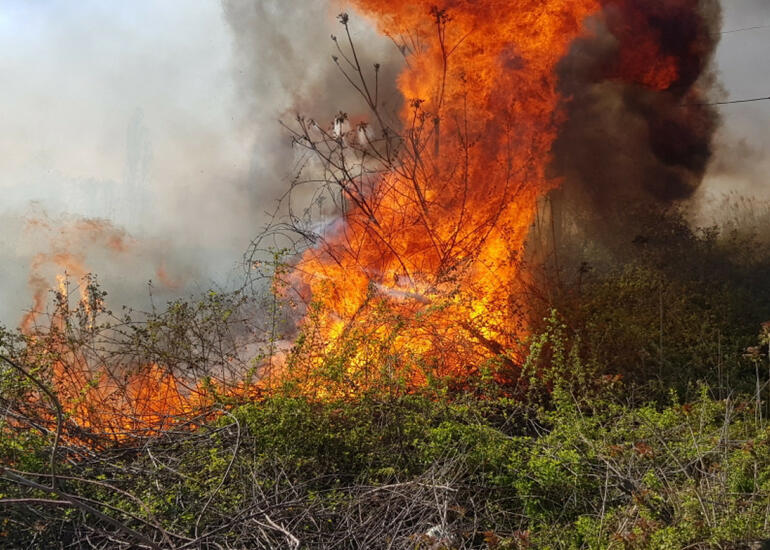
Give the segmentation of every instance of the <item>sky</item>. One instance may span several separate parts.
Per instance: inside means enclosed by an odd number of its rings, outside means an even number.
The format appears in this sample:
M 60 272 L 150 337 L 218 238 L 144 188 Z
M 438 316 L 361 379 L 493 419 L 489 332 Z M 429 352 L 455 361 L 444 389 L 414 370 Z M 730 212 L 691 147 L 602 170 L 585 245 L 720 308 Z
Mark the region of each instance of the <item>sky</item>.
M 100 0 L 0 0 L 0 194 L 0 322 L 15 324 L 32 301 L 29 287 L 30 266 L 36 263 L 39 274 L 50 280 L 59 267 L 47 259 L 64 247 L 73 248 L 89 269 L 97 273 L 115 301 L 144 307 L 147 303 L 146 282 L 151 279 L 160 298 L 232 282 L 244 250 L 266 221 L 290 175 L 292 157 L 288 138 L 277 121 L 298 109 L 319 117 L 331 117 L 351 100 L 344 85 L 331 69 L 329 34 L 338 28 L 333 16 L 343 7 L 340 0 L 134 0 L 127 2 Z M 718 155 L 700 197 L 704 201 L 727 190 L 764 195 L 770 164 L 770 102 L 723 106 L 724 124 L 717 139 Z M 727 98 L 736 99 L 770 96 L 770 27 L 724 34 L 716 63 Z M 770 0 L 732 0 L 725 4 L 725 31 L 770 24 Z M 356 31 L 369 56 L 383 62 L 392 75 L 398 69 L 391 46 L 362 21 L 355 21 Z M 77 220 L 83 217 L 101 218 L 113 224 L 103 235 L 79 234 Z M 105 245 L 106 234 L 122 234 L 126 245 L 118 253 Z
M 750 196 L 768 197 L 770 187 L 770 100 L 753 103 L 745 103 L 722 106 L 720 110 L 723 118 L 723 125 L 716 139 L 717 151 L 710 173 L 702 189 L 702 196 L 717 196 L 726 192 L 733 192 Z M 723 0 L 724 19 L 722 40 L 717 53 L 717 71 L 728 100 L 739 100 L 770 96 L 770 58 L 767 54 L 770 47 L 770 0 Z

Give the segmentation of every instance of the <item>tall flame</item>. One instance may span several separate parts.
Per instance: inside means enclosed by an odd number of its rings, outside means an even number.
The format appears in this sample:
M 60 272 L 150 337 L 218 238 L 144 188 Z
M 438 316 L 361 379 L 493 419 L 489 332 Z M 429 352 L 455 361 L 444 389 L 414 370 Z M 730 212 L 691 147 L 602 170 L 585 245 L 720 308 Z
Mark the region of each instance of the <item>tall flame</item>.
M 584 20 L 601 8 L 597 0 L 535 1 L 515 4 L 489 0 L 445 2 L 447 10 L 424 1 L 356 0 L 357 8 L 376 19 L 382 32 L 405 44 L 407 66 L 397 81 L 406 103 L 401 113 L 406 157 L 378 183 L 383 192 L 368 210 L 352 207 L 334 234 L 318 247 L 308 250 L 296 268 L 322 313 L 314 319 L 331 350 L 348 331 L 363 327 L 362 338 L 386 340 L 393 349 L 429 360 L 438 375 L 461 375 L 469 365 L 480 365 L 487 358 L 513 353 L 522 334 L 520 303 L 514 298 L 520 287 L 521 252 L 540 197 L 559 183 L 546 175 L 550 152 L 563 116 L 556 68 L 575 38 L 584 33 Z M 399 334 L 393 334 L 382 316 L 383 301 L 406 322 Z M 351 361 L 354 369 L 363 367 L 370 359 L 362 349 Z M 421 384 L 428 372 L 410 372 L 409 383 Z
M 713 125 L 697 102 L 682 106 L 682 100 L 701 98 L 694 85 L 714 44 L 698 14 L 703 4 L 716 0 L 523 0 L 513 3 L 500 0 L 352 0 L 355 6 L 398 44 L 407 63 L 397 82 L 405 103 L 399 114 L 398 137 L 384 121 L 377 93 L 369 89 L 362 69 L 360 87 L 378 121 L 352 129 L 342 114 L 329 131 L 320 130 L 336 156 L 327 163 L 343 177 L 338 182 L 345 198 L 342 217 L 324 229 L 320 244 L 306 251 L 288 273 L 278 270 L 276 292 L 295 291 L 308 300 L 302 335 L 280 374 L 294 377 L 322 373 L 324 382 L 339 380 L 340 388 L 321 388 L 320 393 L 357 392 L 382 371 L 408 387 L 424 385 L 432 376 L 462 377 L 473 370 L 491 366 L 498 377 L 514 374 L 526 331 L 523 294 L 528 277 L 521 258 L 539 199 L 561 183 L 549 174 L 555 143 L 570 112 L 561 64 L 576 44 L 590 42 L 598 31 L 612 42 L 611 52 L 579 65 L 584 70 L 572 85 L 585 86 L 609 80 L 644 91 L 640 107 L 652 113 L 649 132 L 697 138 L 683 144 L 650 141 L 656 156 L 681 179 L 682 156 L 706 157 Z M 68 416 L 81 426 L 120 441 L 136 433 L 155 434 L 179 417 L 188 417 L 210 406 L 215 393 L 247 399 L 282 376 L 220 389 L 177 377 L 157 364 L 112 374 L 107 366 L 92 365 L 62 348 L 47 350 L 54 356 L 53 379 Z M 29 283 L 37 290 L 35 311 L 24 319 L 24 329 L 31 330 L 48 286 L 41 267 L 53 264 L 79 277 L 84 276 L 83 254 L 72 254 L 69 237 L 35 260 Z M 95 221 L 78 224 L 71 233 L 119 252 L 126 247 L 122 233 Z M 348 145 L 356 141 L 381 163 L 358 160 L 358 175 L 348 174 Z M 161 265 L 157 275 L 171 287 L 175 284 Z M 87 315 L 92 314 L 86 293 L 80 298 Z M 696 175 L 705 163 L 698 161 L 688 168 Z M 60 295 L 67 300 L 66 279 L 61 279 Z M 354 50 L 348 66 L 361 68 Z M 388 151 L 378 153 L 374 141 Z M 691 124 L 701 129 L 688 135 Z
M 683 13 L 696 14 L 700 0 L 526 0 L 515 3 L 491 0 L 354 0 L 354 5 L 403 49 L 407 63 L 397 82 L 405 102 L 399 117 L 404 144 L 399 157 L 371 188 L 363 181 L 338 223 L 324 235 L 321 244 L 307 251 L 296 266 L 294 285 L 307 289 L 311 304 L 304 330 L 323 351 L 311 357 L 309 370 L 326 365 L 346 348 L 345 340 L 354 334 L 359 342 L 344 352 L 346 364 L 340 380 L 352 381 L 364 371 L 379 368 L 375 363 L 397 356 L 419 367 L 399 374 L 410 384 L 421 384 L 431 375 L 461 375 L 495 357 L 513 368 L 523 334 L 523 287 L 522 250 L 537 209 L 537 200 L 561 183 L 548 175 L 553 146 L 566 115 L 569 99 L 560 94 L 559 65 L 578 38 L 590 38 L 593 27 L 607 28 L 618 49 L 611 65 L 595 78 L 617 80 L 654 91 L 668 90 L 680 81 L 695 44 L 689 35 L 672 45 L 672 36 L 665 36 L 666 25 Z M 341 139 L 338 123 L 331 134 Z

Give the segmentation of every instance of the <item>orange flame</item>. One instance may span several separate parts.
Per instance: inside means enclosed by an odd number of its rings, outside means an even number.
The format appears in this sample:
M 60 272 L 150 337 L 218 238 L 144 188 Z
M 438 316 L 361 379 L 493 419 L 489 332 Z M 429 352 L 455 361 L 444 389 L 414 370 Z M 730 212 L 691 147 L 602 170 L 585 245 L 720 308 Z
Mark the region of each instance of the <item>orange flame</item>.
M 54 366 L 53 375 L 58 396 L 69 420 L 80 428 L 102 437 L 119 442 L 131 437 L 141 437 L 154 436 L 195 415 L 206 403 L 205 392 L 198 388 L 186 388 L 175 376 L 156 365 L 151 365 L 134 372 L 118 375 L 111 375 L 106 368 L 93 369 L 87 365 L 80 365 L 70 362 L 57 362 Z
M 91 295 L 91 279 L 86 265 L 88 249 L 106 250 L 116 254 L 126 254 L 136 245 L 124 231 L 101 219 L 77 219 L 55 224 L 44 215 L 27 219 L 27 228 L 45 234 L 49 250 L 35 255 L 30 270 L 29 283 L 34 299 L 33 309 L 22 318 L 20 329 L 27 337 L 34 356 L 50 366 L 51 381 L 70 424 L 97 436 L 118 442 L 130 437 L 155 435 L 179 422 L 187 419 L 211 404 L 213 394 L 200 383 L 187 383 L 159 365 L 133 365 L 111 368 L 91 361 L 67 346 L 65 332 L 70 313 L 70 282 L 79 286 L 78 307 L 84 316 L 86 329 L 93 329 L 101 298 Z M 57 294 L 57 308 L 49 320 L 49 327 L 39 325 L 38 321 L 47 304 L 47 295 L 53 289 Z M 173 286 L 171 276 L 162 264 L 157 271 L 164 285 Z
M 118 444 L 138 439 L 158 436 L 172 429 L 189 429 L 220 414 L 214 406 L 224 398 L 232 402 L 252 401 L 262 395 L 261 386 L 243 383 L 224 386 L 216 380 L 190 382 L 159 365 L 133 366 L 126 370 L 102 366 L 94 367 L 81 359 L 69 355 L 67 361 L 57 361 L 53 367 L 54 388 L 70 427 L 77 427 L 75 431 L 69 430 L 66 438 L 72 442 L 81 442 L 92 446 L 102 444 Z
M 332 351 L 351 330 L 363 329 L 362 339 L 388 340 L 389 349 L 432 361 L 439 375 L 462 375 L 470 365 L 480 365 L 490 357 L 513 354 L 524 329 L 517 293 L 521 288 L 521 252 L 536 210 L 536 199 L 559 184 L 545 174 L 562 115 L 556 68 L 574 39 L 582 34 L 584 19 L 600 10 L 599 0 L 540 0 L 512 5 L 493 0 L 444 2 L 448 9 L 429 8 L 434 2 L 406 0 L 355 0 L 364 14 L 375 18 L 382 32 L 404 43 L 407 65 L 397 84 L 407 102 L 400 115 L 406 143 L 403 164 L 384 174 L 378 184 L 381 194 L 364 209 L 352 205 L 332 235 L 320 246 L 307 251 L 295 269 L 298 280 L 308 287 L 319 312 L 305 323 L 315 323 L 319 339 Z M 382 312 L 385 306 L 406 323 L 401 333 L 392 335 Z M 371 359 L 362 350 L 349 359 L 353 369 L 363 368 Z M 426 373 L 408 373 L 412 384 L 424 384 Z
M 52 221 L 43 216 L 29 218 L 26 225 L 29 231 L 35 230 L 44 233 L 48 240 L 49 251 L 37 253 L 32 262 L 28 283 L 33 295 L 33 307 L 23 318 L 20 324 L 22 332 L 31 333 L 38 318 L 43 311 L 46 304 L 46 295 L 52 286 L 45 268 L 55 267 L 56 286 L 64 299 L 68 299 L 67 277 L 71 276 L 75 281 L 81 281 L 89 272 L 86 266 L 86 247 L 97 246 L 117 254 L 125 253 L 131 246 L 131 241 L 124 231 L 115 227 L 108 220 L 92 219 L 78 219 L 68 223 L 54 225 Z M 80 288 L 81 303 L 86 310 L 91 306 L 87 298 L 88 287 L 83 284 Z
M 613 79 L 655 91 L 667 91 L 701 71 L 704 55 L 688 69 L 682 63 L 697 60 L 702 21 L 698 21 L 699 0 L 668 0 L 652 3 L 635 0 L 530 0 L 514 3 L 493 0 L 354 0 L 354 4 L 404 51 L 407 63 L 397 82 L 406 104 L 399 115 L 403 140 L 399 158 L 383 170 L 375 184 L 365 178 L 344 175 L 342 194 L 349 198 L 341 219 L 324 234 L 322 242 L 301 256 L 290 282 L 311 304 L 303 327 L 316 346 L 304 371 L 325 367 L 342 352 L 347 366 L 337 373 L 346 384 L 385 361 L 416 366 L 398 374 L 410 384 L 423 385 L 427 376 L 462 376 L 495 357 L 513 368 L 525 333 L 522 258 L 526 238 L 537 210 L 537 200 L 561 183 L 547 175 L 552 149 L 570 101 L 559 93 L 559 65 L 578 38 L 593 37 L 588 20 L 594 18 L 615 45 L 614 66 L 601 67 L 597 79 Z M 337 120 L 330 134 L 341 145 L 362 137 Z M 351 335 L 359 342 L 344 352 Z
M 245 382 L 227 383 L 217 379 L 193 380 L 180 376 L 158 364 L 100 364 L 76 350 L 70 349 L 59 333 L 40 334 L 40 340 L 32 339 L 28 351 L 37 356 L 40 364 L 50 363 L 51 383 L 65 417 L 65 440 L 71 443 L 94 446 L 119 444 L 133 440 L 158 436 L 169 430 L 189 428 L 216 415 L 215 404 L 221 402 L 223 398 L 233 402 L 251 401 L 260 396 L 262 391 L 259 385 Z M 32 397 L 32 403 L 46 402 L 45 396 L 37 395 Z M 46 417 L 52 425 L 57 420 L 51 413 Z
M 336 379 L 346 391 L 357 392 L 382 371 L 410 387 L 424 386 L 431 376 L 461 377 L 492 360 L 514 370 L 524 335 L 522 252 L 537 209 L 537 200 L 561 183 L 547 175 L 552 146 L 566 117 L 557 68 L 577 38 L 590 34 L 585 24 L 592 15 L 602 20 L 619 44 L 614 66 L 602 67 L 600 78 L 613 78 L 654 90 L 668 90 L 681 79 L 685 68 L 647 17 L 658 8 L 637 0 L 524 0 L 514 4 L 497 0 L 429 0 L 352 0 L 357 7 L 404 49 L 407 64 L 397 83 L 405 101 L 400 116 L 399 156 L 374 176 L 354 178 L 343 216 L 326 230 L 322 243 L 303 254 L 285 280 L 278 274 L 275 287 L 280 293 L 294 290 L 307 299 L 307 312 L 295 353 L 287 357 L 283 376 L 307 376 L 310 384 L 319 370 L 327 381 Z M 158 434 L 176 417 L 188 417 L 211 404 L 212 389 L 195 382 L 188 384 L 154 364 L 126 376 L 121 382 L 104 367 L 92 368 L 73 359 L 55 363 L 54 379 L 68 413 L 80 425 L 122 439 L 137 433 Z M 371 141 L 371 129 L 353 128 L 341 117 L 328 134 L 339 143 Z M 122 238 L 88 222 L 76 230 L 119 251 L 125 247 Z M 57 250 L 35 261 L 65 266 L 74 275 L 84 274 L 79 257 Z M 663 0 L 661 10 L 695 11 L 699 0 Z M 228 395 L 248 395 L 255 387 L 228 388 Z M 35 267 L 30 282 L 40 286 L 45 280 Z M 315 388 L 321 395 L 339 393 L 335 388 Z M 161 265 L 157 276 L 173 286 Z M 259 382 L 266 388 L 282 376 Z M 624 14 L 614 19 L 613 10 Z

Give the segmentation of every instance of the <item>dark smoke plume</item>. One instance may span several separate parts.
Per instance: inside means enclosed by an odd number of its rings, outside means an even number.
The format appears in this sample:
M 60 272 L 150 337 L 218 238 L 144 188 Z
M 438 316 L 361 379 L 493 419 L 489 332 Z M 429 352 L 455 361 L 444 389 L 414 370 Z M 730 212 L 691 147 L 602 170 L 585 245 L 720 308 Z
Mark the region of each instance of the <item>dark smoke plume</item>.
M 720 120 L 715 108 L 709 105 L 709 93 L 716 83 L 710 67 L 720 37 L 721 11 L 718 0 L 605 0 L 602 15 L 589 22 L 591 34 L 577 41 L 558 69 L 567 119 L 554 146 L 553 175 L 563 178 L 563 186 L 553 196 L 561 223 L 567 216 L 595 238 L 636 230 L 628 216 L 628 207 L 662 208 L 691 196 L 701 184 L 712 156 L 713 139 Z

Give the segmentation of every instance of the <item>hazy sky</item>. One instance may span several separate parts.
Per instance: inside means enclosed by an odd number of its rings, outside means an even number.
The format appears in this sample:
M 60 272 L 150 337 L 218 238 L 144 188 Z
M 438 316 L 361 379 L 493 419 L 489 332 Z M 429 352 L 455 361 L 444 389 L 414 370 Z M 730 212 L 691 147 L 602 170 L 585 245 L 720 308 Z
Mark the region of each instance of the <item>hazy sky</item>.
M 4 76 L 0 92 L 0 189 L 2 193 L 0 249 L 3 302 L 0 306 L 0 319 L 9 320 L 30 301 L 24 287 L 32 256 L 50 251 L 49 242 L 57 236 L 28 229 L 25 218 L 42 216 L 43 209 L 52 219 L 52 225 L 72 223 L 73 215 L 107 218 L 136 236 L 137 247 L 117 260 L 87 242 L 74 244 L 87 258 L 88 267 L 101 274 L 107 287 L 126 297 L 153 277 L 164 255 L 179 273 L 176 278 L 209 277 L 217 273 L 201 263 L 203 256 L 211 263 L 228 261 L 213 252 L 232 252 L 248 244 L 248 237 L 229 230 L 230 222 L 207 223 L 211 220 L 248 216 L 237 182 L 243 182 L 249 170 L 251 142 L 237 131 L 232 76 L 231 37 L 217 1 L 1 0 L 0 5 L 0 72 Z
M 717 194 L 728 190 L 767 197 L 770 193 L 770 118 L 770 101 L 730 105 L 721 108 L 724 124 L 717 139 L 718 155 L 712 168 L 712 173 L 703 187 L 704 194 Z M 770 0 L 723 0 L 724 20 L 724 31 L 717 58 L 719 74 L 730 99 L 745 99 L 770 96 L 770 4 Z M 737 32 L 729 32 L 752 27 L 766 27 Z
M 146 281 L 153 279 L 162 297 L 164 289 L 157 270 L 162 267 L 169 291 L 205 289 L 213 283 L 224 284 L 272 209 L 290 171 L 291 148 L 277 121 L 296 104 L 322 104 L 330 117 L 345 104 L 331 106 L 320 99 L 329 89 L 330 35 L 337 25 L 338 2 L 265 0 L 259 2 L 204 0 L 0 0 L 0 173 L 0 321 L 15 323 L 32 300 L 26 287 L 31 265 L 39 253 L 50 254 L 71 247 L 117 299 L 146 305 Z M 120 255 L 104 248 L 104 237 L 70 230 L 62 237 L 56 227 L 75 225 L 79 216 L 106 218 L 134 238 Z M 50 281 L 61 267 L 45 260 L 37 271 Z M 48 221 L 30 228 L 30 221 L 42 218 Z
M 329 70 L 330 35 L 340 3 L 315 0 L 133 0 L 0 0 L 0 194 L 0 321 L 15 323 L 31 302 L 26 283 L 34 256 L 64 245 L 56 224 L 73 224 L 77 216 L 107 218 L 134 237 L 128 249 L 116 256 L 102 250 L 103 243 L 87 235 L 75 245 L 90 269 L 99 273 L 118 299 L 131 299 L 148 279 L 157 279 L 161 264 L 172 287 L 207 287 L 212 281 L 224 282 L 273 205 L 286 174 L 280 166 L 291 154 L 276 119 L 294 105 L 317 108 L 320 116 L 346 107 Z M 770 165 L 770 102 L 728 106 L 723 109 L 725 127 L 718 137 L 723 157 L 705 189 L 762 192 Z M 725 34 L 718 59 L 722 80 L 732 99 L 770 96 L 770 28 Z M 770 24 L 770 0 L 732 0 L 725 5 L 725 31 Z M 372 54 L 387 58 L 388 41 L 378 41 L 359 23 Z M 756 168 L 728 176 L 730 162 L 736 158 Z M 29 220 L 49 217 L 49 229 L 30 228 Z M 57 266 L 41 267 L 47 277 Z

